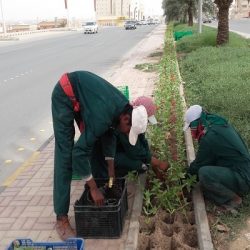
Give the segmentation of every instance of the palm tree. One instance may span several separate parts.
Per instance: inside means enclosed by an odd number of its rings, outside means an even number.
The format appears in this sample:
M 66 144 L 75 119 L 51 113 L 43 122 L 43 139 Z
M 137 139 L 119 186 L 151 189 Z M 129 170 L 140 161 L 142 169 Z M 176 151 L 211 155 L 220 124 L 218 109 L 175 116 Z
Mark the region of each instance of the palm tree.
M 189 27 L 190 26 L 193 26 L 193 19 L 195 15 L 196 17 L 197 4 L 197 0 L 163 0 L 162 5 L 162 6 L 164 10 L 164 14 L 167 18 L 168 21 L 177 20 L 175 21 L 188 22 Z
M 218 27 L 217 38 L 216 42 L 217 46 L 223 45 L 229 41 L 229 9 L 231 4 L 233 0 L 216 0 L 213 2 L 217 5 L 218 9 Z
M 187 0 L 186 2 L 187 6 L 188 22 L 188 26 L 193 26 L 193 20 L 194 14 L 193 16 L 194 12 L 195 8 L 194 10 L 195 1 L 193 0 Z

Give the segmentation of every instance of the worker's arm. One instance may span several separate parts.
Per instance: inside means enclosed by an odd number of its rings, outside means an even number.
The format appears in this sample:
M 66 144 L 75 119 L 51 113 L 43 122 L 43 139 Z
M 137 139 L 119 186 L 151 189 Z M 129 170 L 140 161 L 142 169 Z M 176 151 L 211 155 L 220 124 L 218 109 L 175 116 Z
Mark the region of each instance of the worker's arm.
M 117 139 L 114 131 L 111 127 L 101 138 L 102 147 L 102 151 L 103 153 L 108 166 L 109 185 L 111 187 L 112 187 L 115 176 L 114 158 L 115 156 L 116 151 Z
M 197 175 L 200 168 L 204 166 L 214 165 L 216 160 L 210 144 L 206 138 L 203 138 L 200 143 L 199 146 L 196 156 L 195 160 L 192 162 L 191 163 L 188 169 L 188 173 L 192 174 L 193 175 Z
M 93 180 L 90 162 L 90 158 L 93 146 L 96 140 L 96 137 L 92 134 L 91 130 L 86 131 L 86 129 L 80 136 L 78 140 L 75 144 L 73 149 L 72 160 L 72 165 L 74 170 L 81 175 L 86 182 L 90 189 L 91 196 L 94 201 L 96 205 L 102 205 L 104 200 L 104 198 L 102 194 L 99 190 L 94 179 Z

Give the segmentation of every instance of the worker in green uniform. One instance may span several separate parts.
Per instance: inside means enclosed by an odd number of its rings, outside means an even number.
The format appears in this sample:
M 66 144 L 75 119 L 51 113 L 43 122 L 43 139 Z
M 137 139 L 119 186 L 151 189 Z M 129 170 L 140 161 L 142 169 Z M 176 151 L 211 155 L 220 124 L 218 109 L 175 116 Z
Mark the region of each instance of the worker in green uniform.
M 116 142 L 117 140 L 116 152 L 114 160 L 115 166 L 115 177 L 122 177 L 128 174 L 129 171 L 135 171 L 140 174 L 146 171 L 151 166 L 157 177 L 160 179 L 164 176 L 161 175 L 167 170 L 168 166 L 167 161 L 162 161 L 153 156 L 150 150 L 145 134 L 140 134 L 135 144 L 130 144 L 128 136 L 120 131 L 116 133 Z M 95 178 L 108 178 L 108 172 L 107 163 L 105 160 L 105 151 L 106 149 L 104 141 L 105 143 L 105 138 L 101 137 L 95 145 L 91 159 L 92 173 Z M 140 96 L 130 103 L 135 107 L 142 105 L 146 108 L 149 124 L 154 125 L 158 123 L 155 117 L 156 106 L 151 98 L 146 96 Z
M 198 105 L 193 105 L 186 111 L 184 120 L 185 120 L 184 132 L 190 127 L 193 138 L 199 141 L 199 145 L 195 160 L 189 165 L 188 174 L 197 175 L 202 189 L 204 193 L 205 198 L 211 200 L 225 210 L 237 209 L 242 202 L 242 196 L 249 192 L 250 184 L 250 155 L 247 146 L 239 134 L 227 120 L 215 114 L 211 114 L 207 112 Z
M 102 194 L 97 187 L 92 175 L 90 160 L 93 148 L 98 138 L 102 137 L 106 137 L 106 150 L 105 158 L 107 162 L 109 176 L 114 178 L 114 158 L 116 147 L 116 137 L 114 134 L 120 131 L 128 136 L 130 142 L 136 143 L 138 135 L 146 131 L 148 120 L 146 109 L 142 105 L 135 108 L 131 105 L 123 94 L 111 84 L 102 78 L 90 72 L 84 71 L 77 71 L 64 74 L 54 88 L 52 95 L 52 112 L 55 141 L 54 172 L 54 189 L 53 193 L 54 209 L 57 216 L 56 225 L 56 229 L 60 237 L 64 240 L 70 237 L 75 237 L 75 233 L 70 225 L 67 214 L 69 210 L 71 181 L 72 177 L 72 170 L 83 177 L 90 189 L 90 193 L 96 205 L 102 205 L 104 198 Z M 78 124 L 82 134 L 74 144 L 75 131 L 74 121 Z

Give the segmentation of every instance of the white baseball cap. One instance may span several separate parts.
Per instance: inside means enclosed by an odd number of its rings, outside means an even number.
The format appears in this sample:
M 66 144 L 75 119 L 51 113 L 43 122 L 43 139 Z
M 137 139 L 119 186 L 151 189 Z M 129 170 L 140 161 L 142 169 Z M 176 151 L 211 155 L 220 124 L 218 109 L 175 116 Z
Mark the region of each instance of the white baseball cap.
M 189 107 L 186 112 L 184 116 L 184 119 L 185 123 L 183 129 L 185 131 L 187 130 L 190 125 L 190 123 L 196 120 L 196 119 L 200 118 L 202 111 L 202 107 L 199 105 L 193 105 Z
M 139 96 L 133 101 L 132 102 L 133 107 L 139 106 L 142 105 L 145 107 L 148 115 L 148 119 L 149 123 L 153 125 L 157 124 L 157 121 L 155 116 L 156 110 L 157 109 L 155 104 L 154 103 L 152 98 L 145 96 Z
M 132 125 L 129 134 L 129 140 L 130 144 L 134 146 L 136 144 L 138 137 L 138 135 L 146 132 L 148 121 L 148 117 L 147 112 L 144 106 L 142 105 L 135 107 L 132 112 Z

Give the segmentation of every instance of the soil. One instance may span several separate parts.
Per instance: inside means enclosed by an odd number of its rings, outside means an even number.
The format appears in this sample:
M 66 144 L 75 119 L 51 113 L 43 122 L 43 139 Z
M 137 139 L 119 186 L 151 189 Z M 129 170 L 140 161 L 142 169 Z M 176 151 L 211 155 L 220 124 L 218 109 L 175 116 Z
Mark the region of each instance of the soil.
M 186 216 L 180 213 L 170 214 L 163 210 L 159 210 L 155 216 L 150 218 L 143 216 L 139 217 L 140 226 L 139 241 L 137 250 L 147 250 L 151 249 L 164 250 L 193 250 L 198 249 L 197 231 L 195 224 L 194 212 L 192 211 L 188 212 Z
M 168 124 L 172 125 L 171 126 L 169 133 L 168 131 L 168 136 L 166 136 L 166 140 L 168 147 L 168 149 L 171 154 L 171 158 L 173 161 L 177 161 L 178 159 L 177 143 L 176 136 L 176 131 L 175 127 L 176 121 L 176 103 L 174 99 L 172 99 L 171 102 L 170 116 L 169 117 Z

